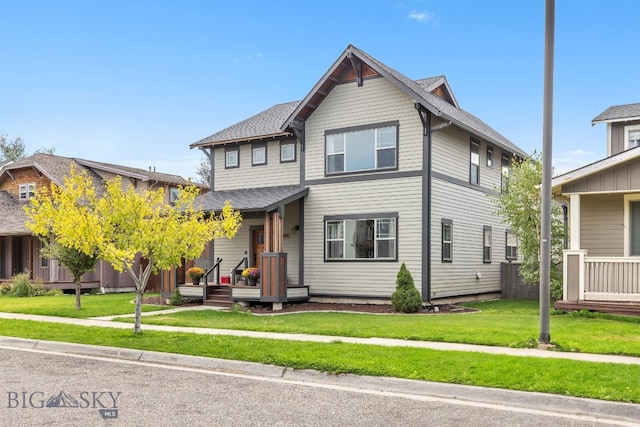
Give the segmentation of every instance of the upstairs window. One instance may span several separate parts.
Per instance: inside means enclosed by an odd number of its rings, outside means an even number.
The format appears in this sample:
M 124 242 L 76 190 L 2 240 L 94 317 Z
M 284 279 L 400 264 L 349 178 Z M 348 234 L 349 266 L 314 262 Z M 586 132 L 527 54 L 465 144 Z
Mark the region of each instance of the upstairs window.
M 480 147 L 477 142 L 472 141 L 470 147 L 470 183 L 475 185 L 479 185 L 480 162 L 480 158 L 479 151 Z
M 291 162 L 295 162 L 296 158 L 296 144 L 293 142 L 288 142 L 284 143 L 281 143 L 280 148 L 280 163 Z
M 640 146 L 640 125 L 634 125 L 630 126 L 625 126 L 624 130 L 625 136 L 625 149 L 628 149 Z
M 489 168 L 493 168 L 493 149 L 489 147 L 487 147 L 486 158 L 486 166 Z
M 394 122 L 367 126 L 327 131 L 325 135 L 326 167 L 326 174 L 332 174 L 397 168 L 397 144 L 398 122 Z
M 518 240 L 516 234 L 511 230 L 507 230 L 506 235 L 505 254 L 506 254 L 505 258 L 510 261 L 518 258 L 517 250 L 518 244 Z
M 173 205 L 178 198 L 180 194 L 180 190 L 178 188 L 172 187 L 170 189 L 170 197 L 169 197 L 171 205 L 172 203 Z
M 510 166 L 510 162 L 508 157 L 503 155 L 501 163 L 501 192 L 506 194 L 508 191 L 509 182 Z
M 442 229 L 442 240 L 441 261 L 444 263 L 448 263 L 452 262 L 452 220 L 443 218 L 441 223 Z
M 235 148 L 225 150 L 225 168 L 235 168 L 239 167 L 239 150 L 236 146 Z
M 35 196 L 36 188 L 36 184 L 34 183 L 30 183 L 26 184 L 20 184 L 19 187 L 19 200 L 24 201 L 28 200 Z
M 483 226 L 483 263 L 491 263 L 492 253 L 492 228 L 489 226 Z
M 252 166 L 261 165 L 265 165 L 267 162 L 266 156 L 267 150 L 266 145 L 257 145 L 252 147 Z
M 325 219 L 325 260 L 332 260 L 395 260 L 397 235 L 396 230 L 396 217 L 390 215 L 389 217 L 358 219 L 346 218 L 342 219 L 334 217 Z

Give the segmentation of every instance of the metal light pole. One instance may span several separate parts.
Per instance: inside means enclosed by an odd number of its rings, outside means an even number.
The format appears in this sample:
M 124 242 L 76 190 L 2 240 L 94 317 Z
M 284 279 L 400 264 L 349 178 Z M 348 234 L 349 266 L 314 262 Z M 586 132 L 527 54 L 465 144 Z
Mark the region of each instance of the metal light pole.
M 547 345 L 550 341 L 549 323 L 551 243 L 551 190 L 552 168 L 552 127 L 553 105 L 553 79 L 554 43 L 555 0 L 546 0 L 545 27 L 544 83 L 543 116 L 543 169 L 541 197 L 542 201 L 540 256 L 541 261 L 540 268 L 540 329 L 539 342 Z

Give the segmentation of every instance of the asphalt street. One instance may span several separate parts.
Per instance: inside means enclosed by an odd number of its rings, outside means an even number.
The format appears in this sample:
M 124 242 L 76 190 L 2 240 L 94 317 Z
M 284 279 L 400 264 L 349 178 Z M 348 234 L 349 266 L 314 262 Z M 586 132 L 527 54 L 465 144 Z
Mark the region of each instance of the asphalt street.
M 66 425 L 161 426 L 189 425 L 194 426 L 321 426 L 412 426 L 439 424 L 462 426 L 594 426 L 607 425 L 640 426 L 640 405 L 636 405 L 550 395 L 397 379 L 328 374 L 312 371 L 300 371 L 268 365 L 135 350 L 0 337 L 0 425 L 15 426 Z

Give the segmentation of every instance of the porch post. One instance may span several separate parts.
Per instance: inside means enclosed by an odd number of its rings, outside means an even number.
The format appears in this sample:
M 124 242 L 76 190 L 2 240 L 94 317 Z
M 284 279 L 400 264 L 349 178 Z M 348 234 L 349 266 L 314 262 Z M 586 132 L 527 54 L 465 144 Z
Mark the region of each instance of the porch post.
M 584 300 L 585 284 L 585 258 L 588 251 L 582 250 L 565 250 L 563 254 L 563 301 L 575 301 Z
M 580 204 L 581 200 L 579 194 L 571 194 L 570 197 L 570 222 L 569 226 L 570 244 L 570 250 L 579 250 L 581 245 L 580 238 L 581 238 L 580 233 L 581 216 L 580 213 L 581 208 Z

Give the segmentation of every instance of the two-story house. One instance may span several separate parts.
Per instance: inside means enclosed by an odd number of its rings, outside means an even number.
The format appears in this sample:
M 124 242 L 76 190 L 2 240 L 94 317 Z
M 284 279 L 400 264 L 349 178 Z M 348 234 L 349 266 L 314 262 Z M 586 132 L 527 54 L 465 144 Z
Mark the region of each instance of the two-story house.
M 623 314 L 630 313 L 640 314 L 640 147 L 640 104 L 629 104 L 610 107 L 591 121 L 593 125 L 605 123 L 607 127 L 607 157 L 598 161 L 555 177 L 552 183 L 553 195 L 568 202 L 569 210 L 569 247 L 564 254 L 564 291 L 563 300 L 556 303 L 556 308 L 569 309 L 592 309 Z
M 0 280 L 8 280 L 17 273 L 30 272 L 32 278 L 40 280 L 48 287 L 63 289 L 74 289 L 72 278 L 67 270 L 58 264 L 57 260 L 45 258 L 41 254 L 41 243 L 26 226 L 27 219 L 23 209 L 25 205 L 41 188 L 49 188 L 52 183 L 59 186 L 64 186 L 64 179 L 70 172 L 72 165 L 78 171 L 86 171 L 93 179 L 99 191 L 107 180 L 120 176 L 126 190 L 130 185 L 139 190 L 164 188 L 166 202 L 170 203 L 177 194 L 178 187 L 191 184 L 180 176 L 87 160 L 38 153 L 31 156 L 3 165 L 0 169 L 0 218 L 4 218 L 0 222 Z M 105 262 L 100 262 L 95 271 L 87 273 L 83 276 L 83 288 L 101 288 L 108 292 L 118 292 L 135 290 L 135 286 L 128 274 L 120 274 Z M 159 290 L 161 280 L 169 280 L 170 275 L 166 273 L 164 278 L 157 276 L 150 279 L 147 290 Z
M 216 241 L 209 254 L 221 259 L 222 273 L 232 271 L 245 256 L 249 266 L 263 267 L 262 289 L 231 286 L 234 300 L 283 302 L 306 297 L 316 300 L 383 302 L 390 299 L 401 263 L 406 263 L 425 302 L 500 293 L 500 263 L 516 256 L 516 240 L 495 213 L 495 207 L 488 196 L 505 187 L 512 156 L 526 156 L 518 147 L 473 115 L 461 109 L 444 75 L 413 81 L 350 44 L 301 101 L 279 104 L 190 145 L 206 152 L 212 165 L 211 191 L 200 198 L 203 210 L 218 211 L 226 199 L 244 214 L 243 228 L 233 241 Z M 273 291 L 274 281 L 290 291 Z M 270 254 L 282 254 L 276 261 Z

